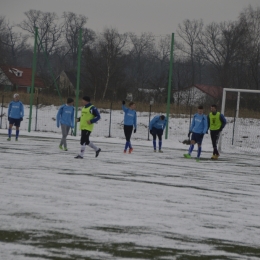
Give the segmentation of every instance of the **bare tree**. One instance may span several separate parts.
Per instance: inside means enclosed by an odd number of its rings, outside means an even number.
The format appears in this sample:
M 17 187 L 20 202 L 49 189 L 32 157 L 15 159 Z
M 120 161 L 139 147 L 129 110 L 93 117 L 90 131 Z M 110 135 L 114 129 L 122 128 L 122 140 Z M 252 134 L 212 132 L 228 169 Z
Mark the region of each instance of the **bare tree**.
M 18 25 L 18 26 L 29 33 L 30 37 L 33 38 L 35 33 L 35 27 L 39 28 L 38 29 L 38 53 L 45 52 L 45 54 L 48 58 L 57 51 L 59 50 L 61 44 L 62 38 L 62 26 L 58 24 L 58 17 L 56 13 L 44 12 L 37 10 L 30 10 L 26 13 L 25 11 L 26 19 L 20 23 L 22 24 Z M 42 69 L 46 67 L 46 61 L 44 57 Z M 45 50 L 42 50 L 42 46 L 43 48 Z
M 78 46 L 79 36 L 79 32 L 81 28 L 82 30 L 82 48 L 86 47 L 87 45 L 92 43 L 95 39 L 95 35 L 94 31 L 91 30 L 87 28 L 86 29 L 87 17 L 83 15 L 78 15 L 74 13 L 70 12 L 65 12 L 63 13 L 64 23 L 64 34 L 66 41 L 67 49 L 67 53 L 71 54 L 72 60 L 72 67 L 75 69 L 77 65 Z
M 198 40 L 202 31 L 203 27 L 203 21 L 201 20 L 195 20 L 191 21 L 188 19 L 184 21 L 182 25 L 180 23 L 178 26 L 179 29 L 177 30 L 178 36 L 182 39 L 184 43 L 183 44 L 179 43 L 179 49 L 187 56 L 191 63 L 192 76 L 191 80 L 191 84 L 194 85 L 196 80 L 195 74 L 196 70 L 195 65 L 197 64 L 195 63 L 196 57 L 196 52 L 198 48 Z
M 233 64 L 239 59 L 238 52 L 243 42 L 244 38 L 244 29 L 239 26 L 237 22 L 224 22 L 219 24 L 212 23 L 206 27 L 199 38 L 200 48 L 200 52 L 203 58 L 217 73 L 216 73 L 218 84 L 221 84 L 222 87 L 230 87 L 232 77 L 231 73 Z
M 111 78 L 122 69 L 125 62 L 125 54 L 126 50 L 125 49 L 127 44 L 128 34 L 120 34 L 117 30 L 112 28 L 110 29 L 106 28 L 100 36 L 98 40 L 97 47 L 98 51 L 101 55 L 102 59 L 105 63 L 102 72 L 105 78 L 104 88 L 103 89 L 102 100 L 105 99 Z
M 257 7 L 255 10 L 250 6 L 240 14 L 239 21 L 240 26 L 245 29 L 246 32 L 244 41 L 243 52 L 241 52 L 241 61 L 243 61 L 243 68 L 247 68 L 241 74 L 241 70 L 238 76 L 242 74 L 244 75 L 244 84 L 248 85 L 249 88 L 256 89 L 260 89 L 260 33 L 259 35 L 260 27 L 260 7 Z

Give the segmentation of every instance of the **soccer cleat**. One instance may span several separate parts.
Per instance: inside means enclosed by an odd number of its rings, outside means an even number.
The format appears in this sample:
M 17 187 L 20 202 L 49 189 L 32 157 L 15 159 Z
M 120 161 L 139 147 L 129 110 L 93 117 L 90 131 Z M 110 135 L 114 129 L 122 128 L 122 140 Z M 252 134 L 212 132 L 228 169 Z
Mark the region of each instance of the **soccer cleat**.
M 17 136 L 15 140 L 18 141 L 18 137 Z
M 101 151 L 100 147 L 96 152 L 96 156 L 94 157 L 98 157 L 100 152 L 101 152 Z
M 66 148 L 64 148 L 64 151 L 68 151 L 68 149 Z
M 210 158 L 213 160 L 217 160 L 219 156 L 220 155 L 214 155 Z
M 159 150 L 159 153 L 163 153 L 163 151 L 161 150 Z
M 6 141 L 11 141 L 11 137 L 10 137 L 6 139 L 8 140 Z
M 78 154 L 77 156 L 73 158 L 77 159 L 83 159 L 83 157 L 79 155 Z
M 189 154 L 184 154 L 183 156 L 186 158 L 190 159 L 191 157 L 191 155 Z
M 155 148 L 154 151 L 155 152 L 157 152 Z
M 196 162 L 200 162 L 200 158 L 197 157 L 196 160 Z
M 131 154 L 133 150 L 133 148 L 130 148 L 129 150 L 129 154 Z
M 63 149 L 62 145 L 59 145 L 60 150 L 64 150 Z
M 124 150 L 124 153 L 126 153 L 126 150 Z

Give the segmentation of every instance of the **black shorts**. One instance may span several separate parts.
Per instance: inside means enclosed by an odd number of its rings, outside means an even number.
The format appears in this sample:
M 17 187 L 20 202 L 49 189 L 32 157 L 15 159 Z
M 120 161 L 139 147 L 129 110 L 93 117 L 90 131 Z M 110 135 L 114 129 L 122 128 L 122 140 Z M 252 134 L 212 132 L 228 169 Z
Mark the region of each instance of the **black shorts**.
M 195 141 L 195 143 L 200 144 L 202 144 L 203 139 L 204 135 L 205 134 L 193 133 L 192 132 L 191 140 Z
M 17 127 L 21 127 L 20 126 L 21 119 L 17 119 L 11 118 L 9 116 L 9 124 L 11 124 Z

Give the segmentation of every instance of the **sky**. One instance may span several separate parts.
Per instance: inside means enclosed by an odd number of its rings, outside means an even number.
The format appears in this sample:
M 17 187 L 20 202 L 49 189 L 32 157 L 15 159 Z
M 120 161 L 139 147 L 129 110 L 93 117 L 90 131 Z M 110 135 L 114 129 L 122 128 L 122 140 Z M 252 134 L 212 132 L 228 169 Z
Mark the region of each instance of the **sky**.
M 19 24 L 25 17 L 24 12 L 31 9 L 40 10 L 44 12 L 56 12 L 60 17 L 64 11 L 73 13 L 85 15 L 88 19 L 87 26 L 96 32 L 102 32 L 104 28 L 116 28 L 120 33 L 133 32 L 139 35 L 143 32 L 150 32 L 156 35 L 164 35 L 176 32 L 178 25 L 182 23 L 185 19 L 202 19 L 205 25 L 212 22 L 233 21 L 237 19 L 241 11 L 250 5 L 253 7 L 260 7 L 260 0 L 73 0 L 7 0 L 0 0 L 0 16 L 4 16 L 12 23 Z

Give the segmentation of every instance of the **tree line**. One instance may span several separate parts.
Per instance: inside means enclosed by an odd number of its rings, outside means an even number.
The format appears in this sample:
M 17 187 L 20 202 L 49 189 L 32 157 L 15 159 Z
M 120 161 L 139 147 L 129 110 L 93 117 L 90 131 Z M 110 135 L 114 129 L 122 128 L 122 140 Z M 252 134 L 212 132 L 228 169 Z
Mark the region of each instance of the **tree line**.
M 38 26 L 39 40 L 37 46 L 37 71 L 44 80 L 50 91 L 54 90 L 53 80 L 50 73 L 49 67 L 56 78 L 63 70 L 72 71 L 77 71 L 78 41 L 79 30 L 82 29 L 82 41 L 81 72 L 84 77 L 84 82 L 80 87 L 82 92 L 91 94 L 94 99 L 107 100 L 124 98 L 128 92 L 132 92 L 135 99 L 144 100 L 152 93 L 156 93 L 156 99 L 161 102 L 166 102 L 168 82 L 171 35 L 157 36 L 151 33 L 145 32 L 140 35 L 131 32 L 121 33 L 115 28 L 105 28 L 100 34 L 87 27 L 88 18 L 84 15 L 80 15 L 70 12 L 66 12 L 60 17 L 55 13 L 36 10 L 30 10 L 25 13 L 25 19 L 18 25 L 12 25 L 5 16 L 0 16 L 0 65 L 9 64 L 7 65 L 31 67 L 33 59 L 33 50 L 34 28 Z M 172 85 L 173 90 L 180 90 L 195 84 L 202 84 L 220 86 L 224 88 L 235 88 L 260 90 L 260 7 L 254 8 L 249 6 L 239 14 L 236 21 L 226 21 L 204 25 L 203 20 L 191 20 L 187 19 L 180 23 L 175 34 L 174 57 Z M 20 29 L 18 33 L 16 26 Z

